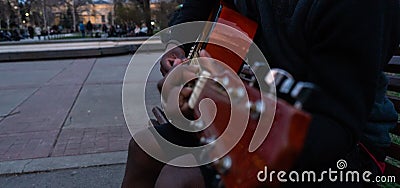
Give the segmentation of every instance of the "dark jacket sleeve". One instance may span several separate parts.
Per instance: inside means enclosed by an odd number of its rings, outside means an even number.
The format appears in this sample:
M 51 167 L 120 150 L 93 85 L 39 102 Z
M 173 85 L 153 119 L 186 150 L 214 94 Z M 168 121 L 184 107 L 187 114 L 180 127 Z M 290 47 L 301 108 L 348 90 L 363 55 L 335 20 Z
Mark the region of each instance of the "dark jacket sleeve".
M 383 65 L 389 61 L 393 54 L 394 48 L 398 46 L 399 2 L 395 0 L 387 0 L 383 1 L 375 0 L 316 0 L 310 9 L 306 29 L 307 39 L 309 47 L 308 74 L 308 80 L 317 84 L 325 95 L 311 99 L 313 104 L 308 108 L 313 114 L 313 120 L 302 156 L 300 160 L 302 165 L 318 167 L 329 165 L 328 162 L 336 161 L 351 151 L 359 140 L 361 134 L 365 127 L 374 99 L 377 79 Z
M 218 1 L 214 0 L 185 0 L 182 6 L 177 13 L 177 15 L 174 20 L 170 20 L 170 26 L 182 23 L 194 21 L 205 21 L 208 19 L 209 15 L 210 14 L 213 7 Z
M 164 43 L 174 42 L 180 44 L 187 44 L 183 46 L 187 52 L 190 44 L 186 43 L 195 41 L 197 37 L 200 33 L 204 27 L 202 24 L 190 25 L 183 25 L 177 26 L 177 25 L 190 22 L 199 21 L 207 21 L 212 10 L 217 4 L 220 1 L 214 0 L 185 0 L 183 3 L 181 8 L 176 11 L 169 22 L 169 32 L 162 36 L 162 39 Z

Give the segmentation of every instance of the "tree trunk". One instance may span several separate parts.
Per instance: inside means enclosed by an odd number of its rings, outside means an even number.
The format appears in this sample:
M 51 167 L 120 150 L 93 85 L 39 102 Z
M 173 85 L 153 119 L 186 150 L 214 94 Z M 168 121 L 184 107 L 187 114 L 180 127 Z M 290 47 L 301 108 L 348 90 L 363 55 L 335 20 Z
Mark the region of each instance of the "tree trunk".
M 73 25 L 73 29 L 72 27 L 73 32 L 75 32 L 77 27 L 76 20 L 76 12 L 75 5 L 74 1 L 76 0 L 73 0 L 72 3 L 72 13 Z
M 42 0 L 42 5 L 43 17 L 44 25 L 44 29 L 47 30 L 47 25 L 46 10 L 46 6 L 45 8 L 46 5 L 45 0 Z
M 7 24 L 7 30 L 10 30 L 10 19 L 8 15 L 6 22 Z
M 115 0 L 112 0 L 112 4 L 111 17 L 111 25 L 114 26 L 115 24 L 115 20 L 114 22 L 115 18 Z
M 146 24 L 148 28 L 148 35 L 152 35 L 153 33 L 153 29 L 151 23 L 151 19 L 150 0 L 143 0 L 143 7 L 145 15 L 145 18 Z

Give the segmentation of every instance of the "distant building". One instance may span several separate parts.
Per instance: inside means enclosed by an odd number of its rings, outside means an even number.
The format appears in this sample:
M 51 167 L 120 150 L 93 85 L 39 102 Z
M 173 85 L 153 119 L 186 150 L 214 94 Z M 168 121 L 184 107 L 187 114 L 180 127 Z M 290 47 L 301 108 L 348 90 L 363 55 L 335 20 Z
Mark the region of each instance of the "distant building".
M 101 24 L 105 24 L 109 25 L 111 24 L 112 16 L 113 4 L 107 1 L 101 0 L 98 1 L 96 1 L 92 4 L 82 5 L 84 6 L 79 7 L 80 16 L 81 22 L 82 20 L 85 24 L 86 23 L 90 20 L 92 24 L 97 25 Z
M 103 24 L 110 25 L 111 25 L 112 19 L 112 15 L 113 5 L 111 2 L 103 0 L 98 0 L 93 2 L 93 4 L 85 4 L 77 7 L 76 13 L 77 13 L 76 22 L 83 21 L 81 22 L 86 23 L 90 20 L 92 24 L 97 25 Z M 54 15 L 54 23 L 51 24 L 53 25 L 59 25 L 62 21 L 62 19 L 66 19 L 62 16 L 67 12 L 67 5 L 60 5 L 60 6 L 52 8 L 52 12 Z
M 86 24 L 90 20 L 93 25 L 100 25 L 105 24 L 109 26 L 112 25 L 114 17 L 113 10 L 114 7 L 113 0 L 93 0 L 93 3 L 82 4 L 82 5 L 73 4 L 74 0 L 67 0 L 65 4 L 60 4 L 59 6 L 55 6 L 51 8 L 52 15 L 54 16 L 49 25 L 63 25 L 68 28 L 72 25 L 73 19 L 72 17 L 73 7 L 75 7 L 76 16 L 75 17 L 75 24 L 77 24 L 81 21 Z M 165 2 L 169 3 L 173 2 L 177 3 L 183 0 L 150 0 L 151 18 L 153 20 L 158 20 L 161 18 L 157 18 L 156 12 L 165 11 L 161 6 L 161 2 Z M 127 1 L 124 3 L 128 6 L 131 2 Z

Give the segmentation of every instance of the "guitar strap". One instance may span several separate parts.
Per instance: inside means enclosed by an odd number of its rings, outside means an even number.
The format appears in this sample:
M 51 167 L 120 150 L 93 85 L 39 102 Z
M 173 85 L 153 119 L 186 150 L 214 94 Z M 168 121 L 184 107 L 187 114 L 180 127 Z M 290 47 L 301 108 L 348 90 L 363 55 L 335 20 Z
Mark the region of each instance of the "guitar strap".
M 360 142 L 359 141 L 358 145 L 362 150 L 368 154 L 368 155 L 378 167 L 381 173 L 383 174 L 385 170 L 386 166 L 386 163 L 385 162 L 381 162 L 377 160 L 375 156 L 369 151 L 365 145 Z

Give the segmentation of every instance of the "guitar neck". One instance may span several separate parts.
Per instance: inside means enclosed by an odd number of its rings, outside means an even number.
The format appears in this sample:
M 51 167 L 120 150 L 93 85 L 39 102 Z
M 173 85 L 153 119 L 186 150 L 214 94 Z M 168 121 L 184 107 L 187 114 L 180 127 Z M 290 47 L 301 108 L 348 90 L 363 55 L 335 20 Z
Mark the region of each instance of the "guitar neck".
M 188 57 L 190 65 L 200 65 L 198 59 L 200 51 L 204 49 L 210 54 L 212 58 L 225 63 L 237 73 L 239 73 L 246 55 L 251 44 L 251 40 L 254 36 L 257 29 L 257 24 L 253 21 L 241 15 L 232 9 L 227 7 L 223 3 L 218 5 L 210 15 L 209 20 L 214 22 L 208 22 L 206 23 L 202 32 L 198 37 L 194 45 L 190 50 Z M 199 96 L 204 87 L 207 77 L 211 76 L 209 72 L 203 70 L 200 74 L 200 78 L 194 86 L 193 93 L 189 100 L 189 106 L 193 109 L 197 102 Z M 237 30 L 230 29 L 228 28 L 234 28 Z M 220 44 L 222 45 L 215 45 Z
M 196 40 L 195 44 L 192 47 L 189 53 L 187 58 L 190 59 L 197 58 L 199 54 L 200 51 L 206 47 L 207 43 L 208 40 L 216 23 L 218 22 L 218 18 L 220 14 L 223 7 L 221 4 L 218 4 L 211 12 L 208 19 L 210 22 L 206 22 L 204 27 L 202 31 Z
M 206 81 L 207 83 L 207 77 L 208 79 L 211 75 L 208 71 L 202 70 L 204 71 L 201 71 L 199 78 L 196 83 L 194 88 L 192 94 L 189 99 L 188 104 L 191 109 L 194 109 L 198 101 L 199 97 L 201 93 L 204 88 Z

